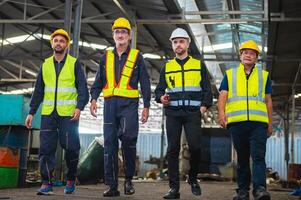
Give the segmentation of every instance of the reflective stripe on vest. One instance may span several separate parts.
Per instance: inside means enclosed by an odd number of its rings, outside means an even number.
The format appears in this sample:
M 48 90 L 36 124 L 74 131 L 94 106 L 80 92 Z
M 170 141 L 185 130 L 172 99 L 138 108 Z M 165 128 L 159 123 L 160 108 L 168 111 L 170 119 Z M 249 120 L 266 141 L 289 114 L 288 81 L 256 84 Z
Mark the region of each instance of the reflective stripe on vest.
M 228 82 L 229 89 L 228 94 L 228 98 L 226 106 L 226 110 L 227 120 L 228 123 L 244 121 L 251 121 L 268 122 L 267 110 L 265 100 L 265 90 L 268 74 L 269 73 L 256 66 L 255 65 L 248 81 L 244 71 L 244 67 L 241 63 L 237 68 L 234 68 L 226 71 Z
M 75 86 L 75 68 L 76 58 L 69 55 L 67 55 L 64 66 L 62 68 L 60 74 L 59 72 L 59 77 L 56 77 L 55 65 L 54 64 L 53 56 L 46 59 L 42 66 L 42 77 L 45 85 L 44 92 L 44 96 L 42 108 L 42 115 L 49 115 L 53 112 L 55 105 L 57 112 L 60 116 L 71 116 L 76 108 L 77 100 L 77 90 Z M 55 103 L 55 95 L 56 97 L 56 106 Z M 55 84 L 57 80 L 57 85 Z
M 200 106 L 201 104 L 200 97 L 201 99 L 201 93 L 202 89 L 200 84 L 202 79 L 201 76 L 201 63 L 199 60 L 195 59 L 190 56 L 188 60 L 183 67 L 174 59 L 166 63 L 165 70 L 165 79 L 167 86 L 167 92 L 170 98 L 170 102 L 169 106 Z
M 106 78 L 107 82 L 106 85 L 103 90 L 103 97 L 118 96 L 130 98 L 137 98 L 139 97 L 139 93 L 138 89 L 134 89 L 130 87 L 129 83 L 132 75 L 133 70 L 136 65 L 137 57 L 138 59 L 139 50 L 135 49 L 131 49 L 129 53 L 128 57 L 123 67 L 120 80 L 119 81 L 118 85 L 116 84 L 115 73 L 115 69 L 114 54 L 112 50 L 108 50 L 106 53 Z
M 187 86 L 183 89 L 186 91 L 192 91 L 199 92 L 201 91 L 201 87 L 199 86 Z M 182 92 L 183 88 L 184 87 L 177 87 L 173 88 L 167 88 L 167 92 L 170 93 L 178 92 Z
M 201 101 L 188 100 L 184 100 L 184 105 L 182 100 L 177 100 L 179 101 L 170 101 L 169 105 L 172 106 L 199 106 L 201 105 Z

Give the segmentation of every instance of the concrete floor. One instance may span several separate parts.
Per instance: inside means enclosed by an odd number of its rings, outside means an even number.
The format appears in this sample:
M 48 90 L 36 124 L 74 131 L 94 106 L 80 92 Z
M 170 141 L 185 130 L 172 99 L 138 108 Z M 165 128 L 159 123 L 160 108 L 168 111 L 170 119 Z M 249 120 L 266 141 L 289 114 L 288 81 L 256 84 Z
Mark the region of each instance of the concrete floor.
M 10 189 L 6 189 L 0 190 L 0 199 L 27 200 L 37 199 L 54 200 L 60 199 L 73 200 L 80 200 L 99 199 L 136 200 L 150 200 L 163 199 L 162 196 L 167 192 L 168 188 L 168 182 L 164 181 L 140 181 L 138 182 L 134 182 L 136 190 L 136 193 L 132 196 L 126 196 L 123 194 L 117 198 L 106 198 L 102 197 L 102 193 L 106 188 L 105 184 L 91 185 L 83 185 L 77 186 L 77 192 L 71 195 L 65 195 L 63 192 L 63 187 L 55 187 L 54 189 L 55 195 L 49 196 L 40 196 L 36 195 L 36 191 L 39 187 L 24 188 Z M 181 181 L 181 187 L 180 191 L 181 195 L 181 199 L 186 200 L 200 199 L 205 200 L 232 200 L 233 195 L 236 187 L 235 183 L 231 182 L 204 182 L 200 182 L 202 190 L 202 196 L 198 197 L 191 194 L 190 187 L 187 183 Z M 289 190 L 282 189 L 278 186 L 268 186 L 272 196 L 272 200 L 295 200 L 299 198 L 297 197 L 288 196 Z M 120 191 L 123 191 L 122 185 L 120 185 Z

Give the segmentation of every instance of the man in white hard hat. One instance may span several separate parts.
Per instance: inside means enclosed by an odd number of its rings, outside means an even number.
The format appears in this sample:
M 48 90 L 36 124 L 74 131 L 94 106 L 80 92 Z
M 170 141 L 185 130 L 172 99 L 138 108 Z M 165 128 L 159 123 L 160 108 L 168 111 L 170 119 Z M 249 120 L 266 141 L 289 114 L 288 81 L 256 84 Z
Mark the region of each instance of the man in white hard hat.
M 188 182 L 191 186 L 192 193 L 197 196 L 201 195 L 201 189 L 197 180 L 197 176 L 199 168 L 201 123 L 201 114 L 205 112 L 212 104 L 212 96 L 210 84 L 206 71 L 206 68 L 200 60 L 195 59 L 188 54 L 188 50 L 190 42 L 190 38 L 186 31 L 181 28 L 177 28 L 172 33 L 170 40 L 172 44 L 172 48 L 176 56 L 173 60 L 167 62 L 161 71 L 160 75 L 160 79 L 155 91 L 155 98 L 158 103 L 163 103 L 166 117 L 166 125 L 168 144 L 167 156 L 168 160 L 169 183 L 170 189 L 168 193 L 164 195 L 163 199 L 179 199 L 180 195 L 179 190 L 180 186 L 179 181 L 179 156 L 182 127 L 184 127 L 185 132 L 189 147 L 190 155 L 190 166 Z

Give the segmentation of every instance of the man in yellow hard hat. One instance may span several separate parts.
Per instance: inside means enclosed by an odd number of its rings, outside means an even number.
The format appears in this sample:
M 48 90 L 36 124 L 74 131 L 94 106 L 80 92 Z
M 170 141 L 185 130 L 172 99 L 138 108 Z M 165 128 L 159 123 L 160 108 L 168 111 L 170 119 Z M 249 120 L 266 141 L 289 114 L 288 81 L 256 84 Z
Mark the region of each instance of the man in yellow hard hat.
M 190 184 L 192 193 L 197 196 L 201 195 L 201 189 L 198 183 L 197 176 L 199 169 L 200 154 L 201 114 L 205 112 L 212 104 L 212 96 L 210 82 L 208 78 L 205 65 L 200 60 L 196 59 L 189 55 L 188 50 L 190 42 L 190 38 L 187 32 L 181 28 L 177 28 L 172 33 L 170 39 L 171 45 L 176 57 L 165 65 L 161 70 L 159 82 L 155 90 L 155 100 L 164 105 L 164 113 L 166 116 L 166 124 L 168 147 L 167 151 L 169 182 L 170 190 L 164 195 L 163 199 L 179 199 L 180 195 L 179 190 L 180 186 L 179 175 L 179 156 L 182 128 L 184 127 L 186 137 L 188 142 L 190 155 L 190 166 L 188 182 Z
M 227 128 L 232 137 L 233 143 L 237 153 L 237 183 L 238 185 L 237 194 L 232 200 L 248 200 L 249 196 L 250 182 L 253 181 L 253 195 L 255 200 L 270 200 L 270 195 L 266 189 L 266 167 L 265 158 L 267 138 L 272 135 L 272 102 L 271 95 L 272 91 L 271 82 L 268 72 L 257 66 L 256 64 L 260 51 L 257 45 L 254 41 L 250 40 L 243 43 L 240 47 L 240 63 L 238 67 L 227 70 L 219 89 L 220 93 L 218 102 L 219 118 L 219 122 L 222 127 Z M 251 174 L 249 159 L 251 155 L 253 165 Z
M 55 167 L 55 156 L 58 139 L 62 147 L 65 151 L 65 158 L 68 170 L 67 175 L 67 183 L 64 192 L 69 195 L 75 191 L 75 183 L 80 146 L 78 131 L 79 120 L 80 114 L 89 100 L 89 96 L 87 86 L 86 79 L 80 63 L 79 59 L 75 58 L 68 54 L 68 50 L 70 42 L 69 34 L 64 29 L 58 29 L 51 34 L 50 42 L 53 50 L 53 55 L 45 59 L 37 78 L 34 91 L 30 103 L 30 111 L 25 122 L 26 128 L 31 128 L 33 116 L 36 112 L 42 102 L 40 137 L 40 146 L 39 153 L 40 169 L 42 181 L 42 185 L 37 194 L 42 195 L 53 194 L 52 185 L 52 177 Z
M 131 27 L 129 21 L 124 18 L 119 18 L 114 21 L 112 28 L 113 38 L 115 42 L 115 46 L 114 50 L 107 50 L 105 54 L 101 57 L 98 71 L 94 82 L 91 89 L 91 97 L 92 97 L 90 109 L 92 115 L 96 117 L 96 112 L 97 108 L 96 101 L 102 91 L 104 98 L 104 152 L 105 174 L 105 184 L 110 187 L 103 194 L 104 197 L 110 197 L 119 196 L 118 185 L 118 150 L 119 144 L 118 139 L 120 139 L 123 153 L 123 160 L 125 172 L 124 194 L 131 195 L 135 193 L 132 181 L 135 171 L 136 147 L 138 132 L 138 112 L 139 98 L 138 83 L 140 83 L 141 90 L 144 104 L 144 108 L 141 115 L 141 122 L 144 123 L 148 120 L 151 93 L 149 76 L 141 53 L 136 49 L 130 48 L 131 32 Z

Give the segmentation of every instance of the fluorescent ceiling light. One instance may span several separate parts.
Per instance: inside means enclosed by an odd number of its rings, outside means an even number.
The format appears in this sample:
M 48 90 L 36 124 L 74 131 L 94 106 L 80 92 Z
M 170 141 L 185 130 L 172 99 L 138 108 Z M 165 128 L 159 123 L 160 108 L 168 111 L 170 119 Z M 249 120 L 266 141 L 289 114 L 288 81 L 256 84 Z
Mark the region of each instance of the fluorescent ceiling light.
M 203 51 L 206 52 L 206 53 L 215 51 L 220 50 L 229 49 L 233 48 L 233 43 L 220 43 L 222 44 L 217 44 L 209 46 L 204 46 Z M 259 49 L 262 49 L 262 46 L 258 45 Z M 265 46 L 264 51 L 267 52 L 267 47 L 266 48 Z
M 100 49 L 100 50 L 108 48 L 106 47 L 108 46 L 92 43 L 91 43 L 80 41 L 79 44 L 80 42 L 82 46 L 87 47 L 93 48 L 95 50 L 96 49 Z M 72 40 L 71 43 L 73 43 Z
M 34 35 L 34 36 L 27 35 L 23 35 L 15 37 L 8 38 L 4 39 L 3 45 L 6 45 L 20 43 L 26 41 L 24 40 L 29 41 L 36 40 L 36 37 L 42 39 L 42 37 L 46 40 L 50 40 L 51 35 L 43 35 L 39 33 L 35 34 Z M 105 45 L 98 44 L 94 43 L 90 43 L 81 41 L 78 42 L 81 44 L 85 47 L 89 47 L 94 49 L 98 49 L 102 50 L 107 48 L 107 46 Z M 0 40 L 0 43 L 2 43 L 2 40 Z M 72 44 L 73 42 L 71 41 L 70 43 Z
M 295 94 L 294 97 L 296 98 L 300 98 L 301 97 L 301 93 L 297 94 Z
M 25 72 L 32 75 L 36 77 L 37 75 L 38 74 L 30 70 L 25 70 Z
M 161 56 L 156 54 L 146 53 L 144 54 L 143 55 L 144 58 L 155 59 L 161 59 Z

